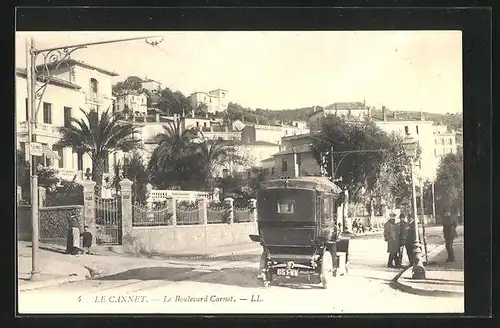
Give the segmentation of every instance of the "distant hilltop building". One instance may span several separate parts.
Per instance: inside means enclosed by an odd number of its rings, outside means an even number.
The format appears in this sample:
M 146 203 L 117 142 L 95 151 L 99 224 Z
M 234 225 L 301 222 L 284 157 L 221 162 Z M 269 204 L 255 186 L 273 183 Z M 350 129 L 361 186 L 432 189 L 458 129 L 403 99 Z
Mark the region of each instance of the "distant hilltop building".
M 322 123 L 326 117 L 332 115 L 344 118 L 350 121 L 362 121 L 371 117 L 371 108 L 365 105 L 365 102 L 338 102 L 327 106 L 322 110 L 316 111 L 314 108 L 314 112 L 309 116 L 309 125 L 312 131 L 317 131 L 321 130 Z
M 146 77 L 142 82 L 142 88 L 149 91 L 150 92 L 161 92 L 162 88 L 162 84 L 158 81 L 151 79 L 150 79 Z
M 208 112 L 213 114 L 217 112 L 223 112 L 227 110 L 228 104 L 228 91 L 223 89 L 217 89 L 207 92 L 195 92 L 189 96 L 192 108 L 195 109 L 202 104 L 206 105 Z

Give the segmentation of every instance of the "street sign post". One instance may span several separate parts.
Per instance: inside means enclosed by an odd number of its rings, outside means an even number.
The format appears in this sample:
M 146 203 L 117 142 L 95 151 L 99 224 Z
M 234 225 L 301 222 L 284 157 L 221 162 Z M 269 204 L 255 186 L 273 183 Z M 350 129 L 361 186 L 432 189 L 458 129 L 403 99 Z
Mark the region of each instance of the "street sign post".
M 43 154 L 43 148 L 41 143 L 34 142 L 30 142 L 28 151 L 31 156 L 42 156 Z

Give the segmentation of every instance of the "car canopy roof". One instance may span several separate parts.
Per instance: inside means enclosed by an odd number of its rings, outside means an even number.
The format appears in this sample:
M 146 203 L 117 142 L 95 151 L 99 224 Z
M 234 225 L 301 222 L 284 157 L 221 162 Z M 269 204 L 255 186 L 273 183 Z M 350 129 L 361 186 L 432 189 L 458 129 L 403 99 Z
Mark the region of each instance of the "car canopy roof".
M 337 185 L 326 178 L 322 177 L 299 177 L 301 178 L 281 179 L 277 179 L 273 180 L 265 181 L 261 183 L 261 188 L 265 190 L 267 189 L 286 188 L 298 188 L 313 189 L 322 192 L 330 192 L 334 194 L 338 194 L 343 191 Z

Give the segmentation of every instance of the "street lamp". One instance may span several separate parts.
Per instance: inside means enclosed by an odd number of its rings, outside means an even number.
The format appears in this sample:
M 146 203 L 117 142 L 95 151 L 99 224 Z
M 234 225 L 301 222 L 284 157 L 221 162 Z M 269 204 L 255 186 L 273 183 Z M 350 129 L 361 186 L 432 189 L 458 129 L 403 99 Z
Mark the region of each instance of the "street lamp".
M 413 251 L 414 255 L 413 262 L 413 273 L 412 275 L 413 279 L 425 279 L 426 275 L 425 270 L 421 256 L 422 250 L 421 244 L 419 238 L 418 230 L 419 232 L 417 211 L 416 194 L 414 171 L 414 161 L 417 155 L 418 141 L 408 134 L 403 143 L 403 145 L 406 155 L 410 160 L 411 175 L 412 193 L 413 202 L 414 230 L 414 236 Z
M 37 160 L 37 156 L 41 156 L 42 145 L 37 140 L 35 130 L 37 122 L 38 112 L 41 103 L 46 89 L 53 77 L 50 73 L 49 66 L 54 65 L 56 71 L 70 56 L 74 51 L 94 45 L 106 44 L 136 40 L 145 40 L 146 43 L 154 47 L 158 45 L 163 39 L 156 41 L 150 41 L 155 36 L 148 36 L 123 39 L 111 40 L 41 49 L 36 49 L 33 37 L 30 38 L 30 43 L 26 42 L 27 89 L 28 107 L 27 111 L 28 116 L 27 119 L 28 139 L 26 143 L 26 152 L 28 157 L 30 170 L 31 213 L 32 231 L 32 267 L 30 279 L 34 281 L 40 279 L 40 272 L 38 264 L 39 234 L 38 191 Z M 39 55 L 43 61 L 42 65 L 37 66 L 36 62 Z M 40 82 L 40 86 L 37 86 L 37 82 Z

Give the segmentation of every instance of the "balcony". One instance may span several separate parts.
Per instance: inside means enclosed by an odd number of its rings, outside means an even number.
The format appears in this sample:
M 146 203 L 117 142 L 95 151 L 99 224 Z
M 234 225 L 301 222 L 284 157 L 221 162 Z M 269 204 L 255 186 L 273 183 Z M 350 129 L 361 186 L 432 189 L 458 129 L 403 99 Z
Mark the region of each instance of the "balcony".
M 37 122 L 34 129 L 33 133 L 40 136 L 55 137 L 59 137 L 59 131 L 60 127 L 50 124 Z M 28 132 L 28 122 L 24 121 L 26 122 L 21 122 L 18 127 L 17 133 L 20 134 L 27 134 Z

